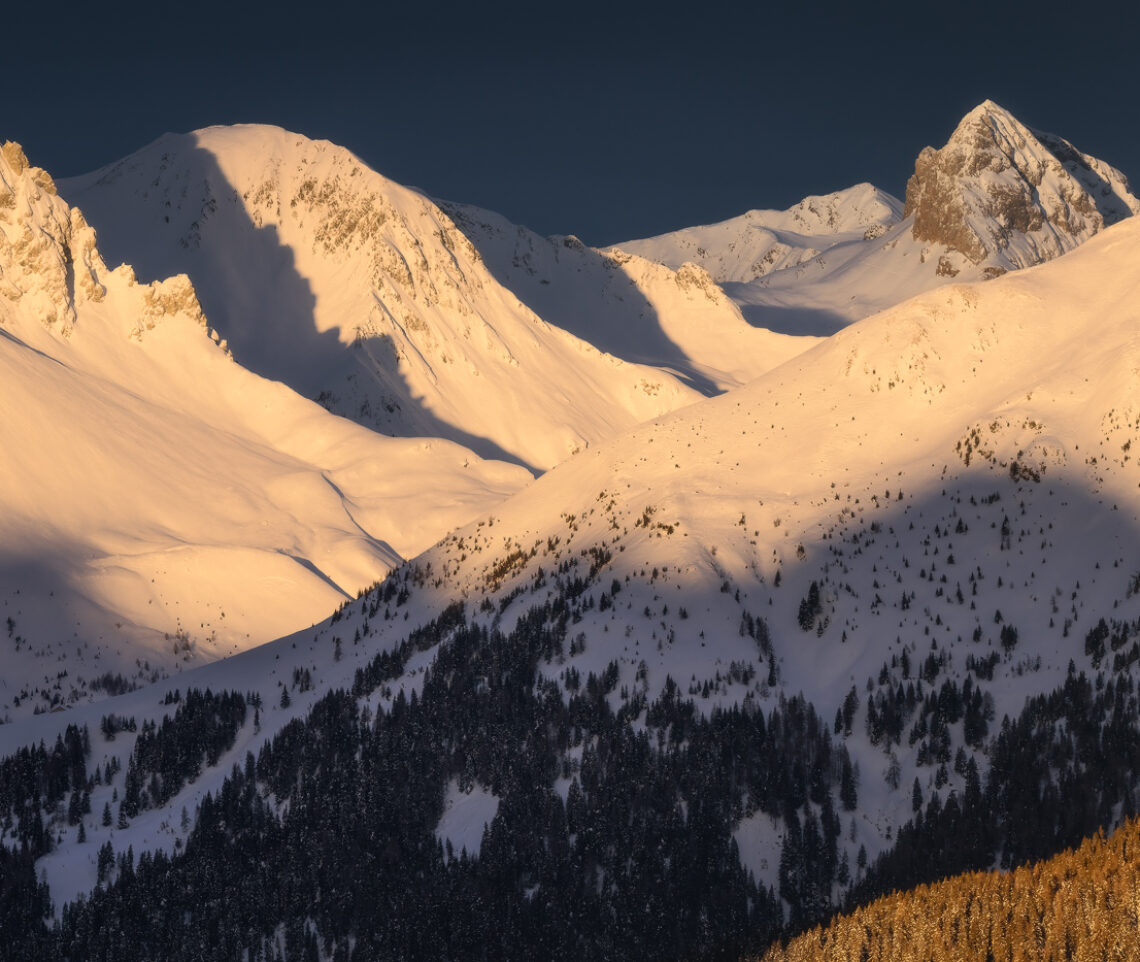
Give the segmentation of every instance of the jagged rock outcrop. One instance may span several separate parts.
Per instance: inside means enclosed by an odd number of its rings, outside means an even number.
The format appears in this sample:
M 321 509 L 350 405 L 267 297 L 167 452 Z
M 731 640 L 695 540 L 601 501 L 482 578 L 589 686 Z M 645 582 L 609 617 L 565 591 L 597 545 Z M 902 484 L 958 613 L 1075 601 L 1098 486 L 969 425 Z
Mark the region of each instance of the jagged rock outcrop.
M 133 271 L 125 266 L 109 272 L 96 246 L 96 234 L 79 209 L 68 205 L 59 195 L 49 173 L 30 164 L 20 144 L 9 141 L 0 146 L 0 297 L 18 308 L 19 316 L 34 318 L 63 337 L 69 336 L 85 303 L 99 304 L 106 298 L 108 277 L 113 273 L 123 281 L 123 296 L 137 299 L 138 322 L 128 333 L 137 337 L 163 317 L 184 312 L 206 329 L 207 323 L 190 280 L 184 273 L 147 285 L 139 285 L 132 295 L 126 291 L 136 287 Z
M 21 302 L 21 310 L 51 327 L 59 323 L 64 332 L 76 321 L 76 296 L 99 300 L 105 292 L 97 279 L 97 271 L 105 270 L 94 249 L 94 235 L 78 210 L 69 210 L 57 197 L 54 182 L 44 170 L 31 166 L 19 143 L 5 142 L 0 150 L 0 296 L 12 303 Z M 80 267 L 77 292 L 77 263 Z
M 913 236 L 918 240 L 957 251 L 976 266 L 990 260 L 993 273 L 1029 266 L 1056 257 L 1078 246 L 1101 229 L 1140 211 L 1140 202 L 1130 191 L 1125 176 L 1108 164 L 1082 153 L 1061 137 L 1032 130 L 988 99 L 964 117 L 945 146 L 939 150 L 927 146 L 920 154 L 906 189 L 904 216 L 913 216 Z

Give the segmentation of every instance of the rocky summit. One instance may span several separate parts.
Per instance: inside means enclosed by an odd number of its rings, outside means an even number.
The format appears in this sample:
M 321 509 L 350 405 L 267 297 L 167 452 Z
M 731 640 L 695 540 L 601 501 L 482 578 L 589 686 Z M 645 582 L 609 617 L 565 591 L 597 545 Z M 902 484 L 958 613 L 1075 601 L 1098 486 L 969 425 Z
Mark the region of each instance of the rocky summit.
M 975 266 L 990 260 L 989 273 L 996 274 L 1056 257 L 1070 250 L 1100 230 L 1140 210 L 1140 202 L 1129 190 L 1127 179 L 1114 167 L 1081 152 L 1061 137 L 1032 130 L 988 99 L 964 117 L 943 149 L 926 148 L 920 153 L 906 190 L 904 216 L 913 216 L 913 235 L 918 241 L 943 245 L 966 256 Z

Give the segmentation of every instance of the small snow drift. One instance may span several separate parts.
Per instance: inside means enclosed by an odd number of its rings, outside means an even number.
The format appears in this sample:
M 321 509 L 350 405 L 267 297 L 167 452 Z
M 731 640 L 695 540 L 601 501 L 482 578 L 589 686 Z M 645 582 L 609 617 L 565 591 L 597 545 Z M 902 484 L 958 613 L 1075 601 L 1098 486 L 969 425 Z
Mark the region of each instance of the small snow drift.
M 465 789 L 455 779 L 448 784 L 444 805 L 444 811 L 434 835 L 456 856 L 465 851 L 471 857 L 479 854 L 484 832 L 494 819 L 499 809 L 499 798 L 488 789 L 479 785 L 469 786 Z

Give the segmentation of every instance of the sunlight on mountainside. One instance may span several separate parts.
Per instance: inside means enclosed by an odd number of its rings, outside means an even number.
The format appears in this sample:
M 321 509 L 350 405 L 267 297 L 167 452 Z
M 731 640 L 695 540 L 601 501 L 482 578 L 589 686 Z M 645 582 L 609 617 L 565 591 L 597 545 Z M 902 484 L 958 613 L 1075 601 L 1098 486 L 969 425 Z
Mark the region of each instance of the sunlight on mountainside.
M 59 186 L 8 143 L 0 155 L 0 521 L 0 945 L 14 958 L 328 960 L 440 958 L 615 959 L 1133 958 L 1137 921 L 1136 812 L 1140 803 L 1140 341 L 1136 283 L 1140 208 L 1118 171 L 987 101 L 965 116 L 945 147 L 920 154 L 905 205 L 870 185 L 598 252 L 572 236 L 542 238 L 494 213 L 401 188 L 335 145 L 255 124 L 166 136 L 118 163 Z M 107 270 L 108 250 L 132 263 Z

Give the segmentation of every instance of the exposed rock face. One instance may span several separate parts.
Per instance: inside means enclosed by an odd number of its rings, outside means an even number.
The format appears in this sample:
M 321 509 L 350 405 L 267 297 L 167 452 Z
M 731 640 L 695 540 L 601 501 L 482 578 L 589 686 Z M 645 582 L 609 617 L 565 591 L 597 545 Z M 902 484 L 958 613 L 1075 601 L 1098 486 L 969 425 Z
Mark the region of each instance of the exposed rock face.
M 13 306 L 13 314 L 37 321 L 64 337 L 69 336 L 85 304 L 102 302 L 107 294 L 108 270 L 96 246 L 96 235 L 78 208 L 70 207 L 58 196 L 52 177 L 40 168 L 31 165 L 19 144 L 6 141 L 0 148 L 0 298 Z M 145 319 L 132 334 L 138 336 L 144 326 L 151 329 L 160 318 L 184 312 L 205 328 L 207 323 L 188 277 L 181 275 L 119 294 L 142 302 L 140 313 Z M 129 276 L 129 269 L 121 268 L 123 278 Z M 135 287 L 132 274 L 127 289 Z M 0 312 L 1 325 L 7 312 Z
M 20 302 L 22 312 L 50 326 L 60 322 L 65 333 L 76 321 L 76 300 L 81 297 L 96 301 L 101 299 L 104 289 L 95 276 L 105 269 L 94 246 L 94 234 L 78 210 L 70 209 L 56 196 L 55 186 L 48 174 L 41 169 L 30 165 L 20 145 L 7 141 L 0 148 L 0 296 L 12 303 Z
M 1107 226 L 1140 211 L 1140 202 L 1129 190 L 1126 178 L 1112 166 L 1082 153 L 1060 137 L 1031 130 L 998 105 L 987 100 L 964 117 L 945 146 L 940 151 L 927 146 L 920 154 L 906 189 L 904 216 L 914 215 L 913 237 L 959 252 L 975 265 L 987 261 L 1006 270 L 1029 266 L 1067 252 Z

